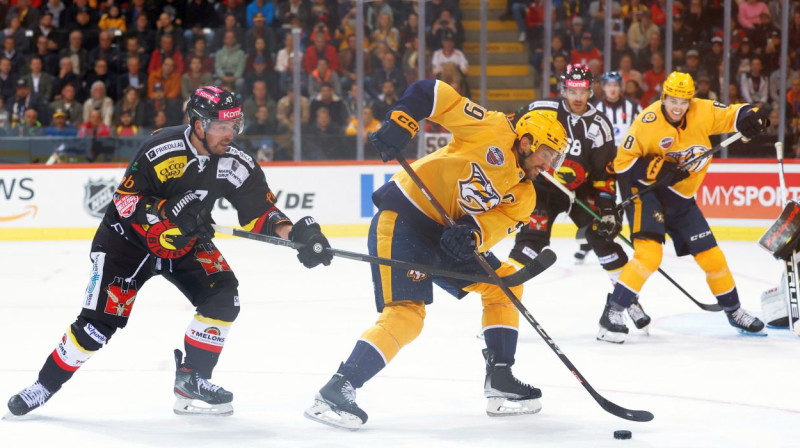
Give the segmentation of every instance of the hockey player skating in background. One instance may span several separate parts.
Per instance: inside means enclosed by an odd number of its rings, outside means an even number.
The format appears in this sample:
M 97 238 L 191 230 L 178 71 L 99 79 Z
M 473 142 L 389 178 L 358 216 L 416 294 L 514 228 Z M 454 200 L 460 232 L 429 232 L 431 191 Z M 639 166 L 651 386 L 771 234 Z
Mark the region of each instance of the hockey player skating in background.
M 583 208 L 572 205 L 568 196 L 540 175 L 533 180 L 537 201 L 528 225 L 524 226 L 517 235 L 514 248 L 510 251 L 510 260 L 522 265 L 526 264 L 550 243 L 552 225 L 559 214 L 566 212 L 579 229 L 585 228 L 585 237 L 614 284 L 628 258 L 622 247 L 614 241 L 622 226 L 622 216 L 616 212 L 616 182 L 614 172 L 609 170 L 616 152 L 612 128 L 609 120 L 589 103 L 593 77 L 585 65 L 569 65 L 560 80 L 562 97 L 559 101 L 535 101 L 528 106 L 528 110 L 539 111 L 555 116 L 567 131 L 569 143 L 565 160 L 561 167 L 554 171 L 554 177 L 575 193 L 578 199 L 593 205 L 602 219 L 598 222 Z M 650 320 L 637 300 L 628 306 L 628 311 L 637 328 L 645 329 Z
M 633 258 L 624 266 L 611 298 L 600 320 L 599 339 L 617 343 L 623 343 L 628 331 L 621 311 L 635 301 L 646 280 L 660 266 L 666 233 L 671 237 L 678 257 L 691 254 L 706 274 L 708 285 L 727 315 L 729 323 L 741 331 L 752 334 L 760 332 L 765 324 L 741 307 L 733 276 L 709 226 L 694 198 L 708 170 L 710 156 L 684 169 L 678 165 L 711 149 L 710 135 L 740 131 L 747 139 L 763 132 L 766 125 L 750 104 L 723 105 L 710 100 L 694 98 L 694 81 L 688 73 L 672 72 L 664 82 L 661 99 L 645 109 L 633 125 L 618 150 L 614 163 L 623 200 L 656 182 L 660 187 L 635 199 L 625 210 L 630 224 L 634 250 Z
M 268 186 L 263 172 L 252 158 L 231 142 L 242 131 L 243 117 L 239 101 L 233 94 L 213 86 L 198 88 L 188 103 L 187 113 L 190 124 L 159 129 L 144 143 L 132 159 L 97 231 L 91 247 L 92 272 L 79 317 L 70 326 L 44 364 L 35 383 L 10 398 L 8 406 L 12 415 L 24 415 L 48 401 L 94 353 L 107 344 L 117 329 L 125 327 L 139 290 L 153 275 L 161 275 L 176 286 L 196 308 L 196 313 L 190 322 L 184 337 L 185 360 L 180 350 L 175 350 L 176 372 L 174 392 L 177 397 L 174 410 L 178 414 L 232 414 L 233 394 L 209 381 L 232 324 L 239 312 L 238 281 L 213 241 L 210 211 L 215 201 L 224 197 L 237 209 L 240 223 L 251 231 L 290 239 L 309 245 L 299 251 L 298 258 L 307 267 L 330 263 L 331 254 L 314 252 L 310 246 L 330 247 L 313 218 L 307 217 L 294 224 L 275 206 L 275 197 Z
M 484 272 L 473 256 L 474 249 L 486 253 L 487 260 L 500 276 L 516 270 L 486 251 L 527 220 L 537 198 L 529 179 L 552 166 L 558 167 L 566 147 L 565 131 L 553 116 L 537 112 L 526 113 L 513 127 L 503 113 L 487 110 L 455 92 L 449 85 L 441 81 L 423 80 L 411 85 L 395 107 L 388 112 L 381 128 L 369 137 L 386 162 L 398 156 L 419 128 L 418 122 L 426 118 L 443 126 L 453 133 L 452 143 L 410 165 L 458 224 L 449 228 L 429 201 L 403 170 L 373 194 L 373 201 L 379 209 L 371 224 L 368 241 L 369 254 L 413 262 L 431 262 L 450 269 L 473 273 Z M 485 396 L 490 400 L 486 411 L 491 415 L 534 413 L 540 410 L 541 390 L 517 380 L 511 372 L 517 344 L 519 313 L 498 286 L 465 282 L 384 266 L 372 266 L 377 311 L 381 312 L 376 324 L 364 332 L 348 358 L 318 394 L 314 404 L 304 413 L 309 418 L 334 426 L 356 429 L 367 421 L 367 415 L 355 402 L 356 390 L 386 366 L 401 348 L 416 338 L 422 330 L 426 305 L 433 303 L 433 283 L 459 299 L 471 292 L 480 293 L 483 306 L 482 326 L 487 347 L 483 352 L 486 364 Z M 522 286 L 510 288 L 520 298 Z

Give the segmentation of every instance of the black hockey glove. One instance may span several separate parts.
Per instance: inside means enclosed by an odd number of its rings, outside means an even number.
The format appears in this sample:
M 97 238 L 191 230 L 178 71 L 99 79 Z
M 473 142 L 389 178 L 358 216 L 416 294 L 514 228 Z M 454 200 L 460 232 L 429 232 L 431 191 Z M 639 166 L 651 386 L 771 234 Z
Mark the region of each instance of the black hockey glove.
M 658 185 L 665 186 L 671 186 L 689 177 L 690 173 L 686 170 L 680 168 L 677 162 L 665 159 L 662 157 L 654 157 L 648 162 L 646 179 L 650 181 L 655 181 Z
M 750 139 L 764 132 L 770 125 L 770 121 L 768 117 L 768 111 L 763 107 L 757 110 L 753 106 L 745 105 L 740 109 L 739 116 L 736 123 L 736 127 L 742 134 L 745 138 Z
M 379 130 L 368 135 L 369 140 L 379 152 L 382 160 L 386 162 L 397 158 L 415 135 L 419 129 L 419 125 L 404 106 L 399 106 L 389 112 L 388 116 L 383 122 Z
M 306 244 L 304 247 L 298 249 L 297 259 L 307 268 L 313 268 L 321 263 L 326 266 L 330 265 L 333 255 L 325 250 L 331 247 L 327 239 L 321 231 L 319 224 L 312 217 L 308 216 L 301 219 L 294 224 L 289 234 L 289 239 L 294 242 Z
M 592 229 L 601 237 L 607 240 L 612 240 L 618 236 L 622 229 L 622 210 L 617 210 L 616 207 L 604 207 L 600 209 L 600 220 L 595 219 L 592 225 Z
M 209 211 L 202 206 L 201 199 L 192 191 L 188 191 L 181 195 L 173 197 L 167 200 L 162 207 L 165 217 L 171 222 L 176 225 L 183 235 L 187 237 L 196 237 L 204 239 L 209 239 L 214 237 L 214 231 L 211 225 L 213 222 Z
M 445 254 L 460 261 L 464 261 L 472 257 L 474 251 L 476 250 L 480 236 L 480 231 L 472 218 L 468 216 L 461 219 L 453 226 L 447 227 L 443 232 L 440 238 L 440 247 Z

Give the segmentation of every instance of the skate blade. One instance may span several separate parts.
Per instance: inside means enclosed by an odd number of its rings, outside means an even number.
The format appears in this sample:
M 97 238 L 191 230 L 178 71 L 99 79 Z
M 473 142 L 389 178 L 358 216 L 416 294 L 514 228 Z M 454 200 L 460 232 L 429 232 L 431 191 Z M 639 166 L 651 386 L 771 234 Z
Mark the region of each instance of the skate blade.
M 535 414 L 539 412 L 542 408 L 539 399 L 519 400 L 512 400 L 501 397 L 488 397 L 486 411 L 487 415 L 491 417 L 500 417 Z
M 648 336 L 650 335 L 649 330 L 649 324 L 641 328 L 636 327 L 646 335 Z
M 599 341 L 608 342 L 618 344 L 624 343 L 626 339 L 627 333 L 623 333 L 611 332 L 601 327 L 596 338 Z
M 735 327 L 736 331 L 740 334 L 744 336 L 753 337 L 767 337 L 768 335 L 769 334 L 762 330 L 758 332 L 751 332 L 738 328 Z
M 232 415 L 234 411 L 231 403 L 215 404 L 209 404 L 199 400 L 195 400 L 187 398 L 177 398 L 173 407 L 174 413 L 178 415 L 191 416 L 207 416 L 220 417 Z
M 341 411 L 337 412 L 327 403 L 318 397 L 311 407 L 304 411 L 304 416 L 309 419 L 338 429 L 344 429 L 352 431 L 357 431 L 363 424 L 360 418 L 352 414 Z

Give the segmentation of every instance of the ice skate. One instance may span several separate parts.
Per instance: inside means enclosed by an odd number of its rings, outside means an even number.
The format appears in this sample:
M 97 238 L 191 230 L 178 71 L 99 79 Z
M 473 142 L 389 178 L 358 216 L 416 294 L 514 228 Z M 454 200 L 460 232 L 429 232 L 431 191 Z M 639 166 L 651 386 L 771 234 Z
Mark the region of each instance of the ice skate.
M 10 398 L 8 402 L 8 407 L 11 414 L 6 417 L 17 417 L 25 415 L 31 411 L 45 404 L 51 398 L 53 394 L 37 380 L 33 385 L 29 386 Z
M 228 416 L 233 414 L 233 409 L 231 403 L 233 399 L 233 394 L 203 378 L 198 372 L 182 362 L 182 351 L 175 349 L 176 375 L 174 390 L 176 399 L 173 409 L 177 415 L 195 415 Z
M 336 373 L 320 390 L 315 399 L 315 403 L 304 412 L 305 417 L 330 426 L 356 431 L 369 419 L 367 415 L 356 403 L 356 390 L 342 374 Z
M 586 257 L 591 250 L 591 246 L 588 243 L 580 245 L 578 250 L 574 254 L 574 261 L 576 265 L 582 265 L 586 261 Z
M 610 305 L 606 304 L 601 318 L 599 322 L 600 328 L 597 336 L 597 340 L 620 344 L 624 343 L 629 330 L 625 324 L 625 318 L 623 312 L 621 311 L 614 310 Z
M 642 330 L 644 333 L 649 335 L 649 325 L 651 321 L 650 316 L 646 314 L 639 302 L 636 299 L 627 309 L 628 314 L 633 322 L 637 329 Z
M 539 400 L 542 395 L 541 390 L 524 383 L 517 379 L 513 374 L 509 365 L 502 363 L 495 363 L 492 351 L 484 348 L 483 353 L 486 363 L 486 373 L 484 389 L 484 395 L 488 398 L 486 412 L 491 417 L 496 417 L 529 414 L 534 414 L 540 411 L 542 406 Z
M 750 336 L 768 336 L 763 330 L 765 324 L 759 319 L 742 308 L 740 307 L 733 311 L 726 311 L 728 322 L 742 334 Z

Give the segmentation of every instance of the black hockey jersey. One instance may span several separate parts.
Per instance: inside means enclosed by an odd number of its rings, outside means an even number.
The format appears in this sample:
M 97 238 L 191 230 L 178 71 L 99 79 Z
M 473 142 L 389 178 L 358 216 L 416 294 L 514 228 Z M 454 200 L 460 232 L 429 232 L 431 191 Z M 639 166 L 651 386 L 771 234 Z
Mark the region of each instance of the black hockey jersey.
M 237 210 L 240 224 L 249 230 L 261 233 L 272 234 L 276 224 L 292 222 L 275 206 L 275 195 L 271 192 L 261 168 L 247 153 L 231 145 L 224 156 L 202 156 L 191 144 L 189 126 L 183 125 L 160 129 L 144 142 L 131 161 L 104 217 L 103 222 L 127 239 L 149 250 L 157 256 L 163 258 L 176 258 L 184 255 L 193 247 L 194 240 L 180 247 L 175 247 L 168 235 L 180 232 L 167 220 L 161 220 L 156 215 L 141 213 L 139 209 L 149 202 L 164 200 L 192 191 L 200 198 L 205 209 L 210 210 L 217 199 L 226 198 Z
M 558 119 L 566 129 L 569 143 L 565 160 L 561 167 L 554 173 L 554 177 L 564 184 L 569 190 L 575 190 L 587 183 L 597 190 L 608 194 L 612 198 L 616 198 L 616 187 L 613 163 L 616 152 L 612 127 L 606 116 L 598 112 L 591 104 L 587 105 L 588 110 L 582 116 L 577 116 L 568 111 L 563 99 L 559 101 L 546 100 L 534 101 L 528 106 L 528 110 L 543 110 L 556 111 Z M 555 190 L 557 188 L 540 175 L 533 181 L 537 189 Z

